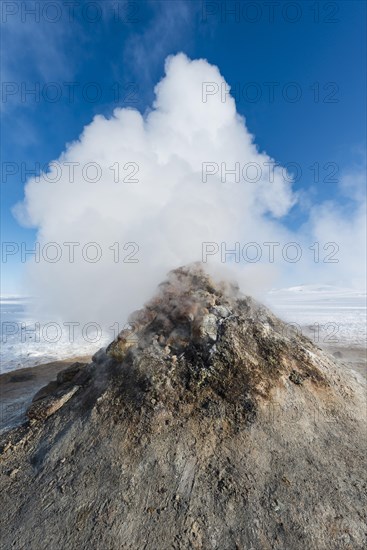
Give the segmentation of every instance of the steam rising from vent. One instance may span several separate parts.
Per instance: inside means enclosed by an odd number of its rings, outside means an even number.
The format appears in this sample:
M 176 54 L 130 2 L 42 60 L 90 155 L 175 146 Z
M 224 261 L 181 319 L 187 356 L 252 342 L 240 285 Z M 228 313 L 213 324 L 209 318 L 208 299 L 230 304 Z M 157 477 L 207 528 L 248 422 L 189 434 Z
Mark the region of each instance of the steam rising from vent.
M 153 109 L 144 116 L 132 109 L 116 109 L 110 119 L 98 116 L 85 128 L 79 139 L 69 145 L 48 173 L 28 181 L 23 204 L 16 207 L 17 217 L 24 223 L 38 228 L 38 241 L 55 261 L 41 255 L 39 263 L 30 262 L 27 277 L 29 292 L 38 297 L 41 310 L 67 321 L 88 322 L 94 320 L 106 325 L 124 321 L 132 310 L 139 308 L 152 294 L 156 286 L 170 269 L 202 259 L 203 243 L 226 243 L 229 250 L 234 243 L 302 242 L 282 225 L 279 219 L 288 213 L 295 201 L 289 177 L 267 154 L 259 152 L 243 118 L 237 114 L 234 99 L 228 95 L 223 103 L 221 94 L 203 94 L 203 83 L 217 83 L 219 88 L 224 80 L 217 68 L 204 60 L 189 60 L 183 53 L 166 59 L 166 75 L 157 86 Z M 229 255 L 226 265 L 237 271 L 236 276 L 244 291 L 252 292 L 258 287 L 271 285 L 282 270 L 276 263 L 231 262 Z M 203 162 L 231 170 L 238 162 L 260 167 L 260 176 L 257 182 L 236 181 L 236 174 L 227 173 L 224 179 L 222 169 L 203 178 Z M 301 265 L 282 264 L 286 271 L 304 273 L 312 267 L 312 259 Z M 216 265 L 223 269 L 222 254 L 210 254 L 207 259 L 212 270 Z M 52 252 L 49 243 L 55 243 Z

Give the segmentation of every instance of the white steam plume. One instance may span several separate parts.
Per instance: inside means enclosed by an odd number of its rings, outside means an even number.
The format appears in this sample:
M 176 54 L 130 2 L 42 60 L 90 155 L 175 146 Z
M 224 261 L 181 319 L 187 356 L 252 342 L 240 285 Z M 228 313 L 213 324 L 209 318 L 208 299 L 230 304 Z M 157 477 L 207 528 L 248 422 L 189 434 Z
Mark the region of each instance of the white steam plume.
M 56 242 L 62 251 L 62 258 L 54 263 L 41 257 L 40 263 L 30 262 L 27 276 L 31 294 L 39 296 L 40 308 L 64 320 L 83 322 L 94 320 L 105 325 L 123 321 L 130 312 L 144 304 L 169 269 L 202 259 L 202 242 L 227 243 L 229 249 L 236 242 L 287 242 L 300 240 L 285 229 L 279 219 L 287 213 L 295 201 L 290 182 L 280 167 L 272 167 L 272 159 L 257 149 L 242 117 L 237 114 L 234 100 L 227 94 L 224 101 L 221 93 L 203 96 L 203 83 L 213 83 L 206 90 L 221 89 L 225 81 L 217 68 L 204 60 L 190 60 L 182 53 L 166 60 L 166 75 L 156 87 L 156 99 L 152 110 L 143 117 L 138 111 L 129 109 L 116 109 L 110 120 L 98 115 L 84 130 L 78 141 L 71 143 L 48 173 L 27 182 L 24 202 L 15 209 L 20 220 L 38 228 L 38 239 L 42 250 L 46 243 Z M 229 264 L 241 270 L 241 280 L 246 290 L 269 281 L 276 272 L 276 263 Z M 248 178 L 253 179 L 257 165 L 261 173 L 258 181 L 235 181 L 235 175 L 227 175 L 225 182 L 221 181 L 221 170 L 203 181 L 202 170 L 205 162 L 232 170 L 236 163 L 254 167 Z M 94 264 L 82 258 L 83 245 L 92 242 L 98 243 L 103 256 Z M 86 176 L 85 169 L 88 163 L 97 163 L 102 175 L 95 183 L 90 181 L 98 171 L 90 165 Z M 287 263 L 285 267 L 304 274 L 306 267 Z M 125 243 L 136 243 L 140 249 L 134 254 L 134 244 L 123 250 Z M 219 252 L 208 259 L 221 264 Z M 120 243 L 119 261 L 115 263 L 117 246 L 113 243 Z M 74 246 L 74 261 L 70 262 L 70 250 Z M 87 251 L 91 259 L 96 250 L 91 247 Z M 57 249 L 47 248 L 50 258 Z M 118 164 L 120 181 L 116 182 Z M 139 261 L 127 264 L 129 258 Z

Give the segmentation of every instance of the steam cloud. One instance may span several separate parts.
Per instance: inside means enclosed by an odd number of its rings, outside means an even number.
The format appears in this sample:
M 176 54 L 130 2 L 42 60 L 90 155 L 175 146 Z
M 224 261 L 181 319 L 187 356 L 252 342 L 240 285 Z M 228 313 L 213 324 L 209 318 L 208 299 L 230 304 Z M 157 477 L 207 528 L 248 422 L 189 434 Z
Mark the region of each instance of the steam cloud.
M 280 222 L 296 201 L 290 181 L 280 167 L 271 168 L 274 159 L 258 151 L 242 117 L 237 114 L 234 100 L 227 94 L 224 102 L 221 92 L 203 96 L 203 83 L 217 83 L 220 90 L 224 81 L 218 69 L 204 60 L 189 60 L 183 53 L 166 59 L 166 75 L 156 87 L 156 99 L 152 109 L 143 116 L 133 109 L 116 109 L 110 119 L 98 116 L 85 128 L 79 139 L 69 145 L 47 174 L 28 180 L 24 202 L 16 207 L 16 215 L 22 223 L 37 227 L 40 246 L 53 242 L 62 249 L 62 258 L 53 263 L 41 257 L 39 263 L 30 261 L 27 272 L 27 285 L 31 294 L 39 297 L 40 308 L 64 320 L 86 322 L 93 320 L 106 325 L 124 321 L 130 312 L 143 304 L 152 294 L 156 286 L 171 268 L 202 259 L 202 242 L 226 243 L 229 250 L 235 242 L 298 242 L 300 246 L 312 244 L 315 235 L 324 242 L 339 240 L 334 233 L 339 217 L 329 208 L 313 212 L 301 236 L 292 234 Z M 242 263 L 228 262 L 246 292 L 284 280 L 284 273 L 292 273 L 293 281 L 302 282 L 315 267 L 311 253 L 296 264 L 274 262 Z M 205 161 L 232 169 L 239 161 L 242 167 L 250 162 L 262 168 L 259 181 L 236 181 L 236 175 L 227 174 L 224 182 L 220 171 L 203 179 L 202 171 Z M 96 242 L 103 256 L 94 263 L 83 258 L 83 245 Z M 222 265 L 220 253 L 208 257 L 212 264 Z M 344 233 L 346 244 L 354 238 L 349 227 Z M 91 259 L 98 251 L 91 246 L 86 252 Z M 86 179 L 85 168 L 90 162 L 98 165 L 89 165 Z M 318 281 L 322 279 L 320 271 L 314 278 Z M 69 260 L 74 246 L 74 262 Z M 48 248 L 50 258 L 57 253 Z M 356 277 L 362 274 L 358 266 Z

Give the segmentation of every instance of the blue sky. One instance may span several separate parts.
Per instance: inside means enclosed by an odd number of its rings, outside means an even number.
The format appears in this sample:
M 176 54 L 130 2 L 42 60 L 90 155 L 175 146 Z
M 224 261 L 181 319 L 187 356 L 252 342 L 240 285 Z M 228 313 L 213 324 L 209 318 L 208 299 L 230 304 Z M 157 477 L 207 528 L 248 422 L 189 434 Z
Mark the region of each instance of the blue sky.
M 337 184 L 342 173 L 362 169 L 366 138 L 366 96 L 365 37 L 366 3 L 361 1 L 331 2 L 275 2 L 273 15 L 266 2 L 220 2 L 179 1 L 91 2 L 81 0 L 72 15 L 62 1 L 50 3 L 60 6 L 34 16 L 23 7 L 31 9 L 43 2 L 6 2 L 2 4 L 2 163 L 2 241 L 27 242 L 30 247 L 36 236 L 35 229 L 21 227 L 12 214 L 12 207 L 23 199 L 26 176 L 23 172 L 46 164 L 60 155 L 67 143 L 76 139 L 95 114 L 110 115 L 116 106 L 132 106 L 144 113 L 151 105 L 154 97 L 153 88 L 163 75 L 165 56 L 183 51 L 191 58 L 204 58 L 216 65 L 235 92 L 237 110 L 246 117 L 247 125 L 258 146 L 282 164 L 296 163 L 303 171 L 293 187 L 301 193 L 300 204 L 291 210 L 284 221 L 289 228 L 299 228 L 306 220 L 308 202 L 319 203 L 331 199 L 346 209 L 348 205 Z M 4 265 L 4 293 L 16 292 L 22 266 L 18 257 Z M 237 10 L 236 15 L 226 14 L 226 10 Z M 36 88 L 36 95 L 24 93 Z M 74 96 L 70 92 L 73 81 Z M 14 168 L 14 176 L 7 173 Z M 96 90 L 101 95 L 95 100 Z

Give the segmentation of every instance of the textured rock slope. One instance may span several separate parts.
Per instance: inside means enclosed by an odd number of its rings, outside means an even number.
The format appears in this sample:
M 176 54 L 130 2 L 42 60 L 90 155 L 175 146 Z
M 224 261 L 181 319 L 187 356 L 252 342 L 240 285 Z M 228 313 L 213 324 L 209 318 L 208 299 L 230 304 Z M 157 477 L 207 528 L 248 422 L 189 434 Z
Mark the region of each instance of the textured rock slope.
M 58 375 L 58 379 L 39 392 L 29 410 L 27 423 L 1 437 L 2 539 L 3 548 L 35 549 L 189 549 L 248 550 L 285 549 L 363 549 L 367 530 L 363 514 L 366 503 L 365 448 L 365 398 L 361 385 L 336 368 L 332 361 L 307 339 L 295 333 L 263 307 L 240 293 L 234 285 L 213 282 L 198 266 L 174 270 L 151 302 L 130 317 L 130 326 L 105 350 L 98 351 L 91 364 L 77 364 Z

